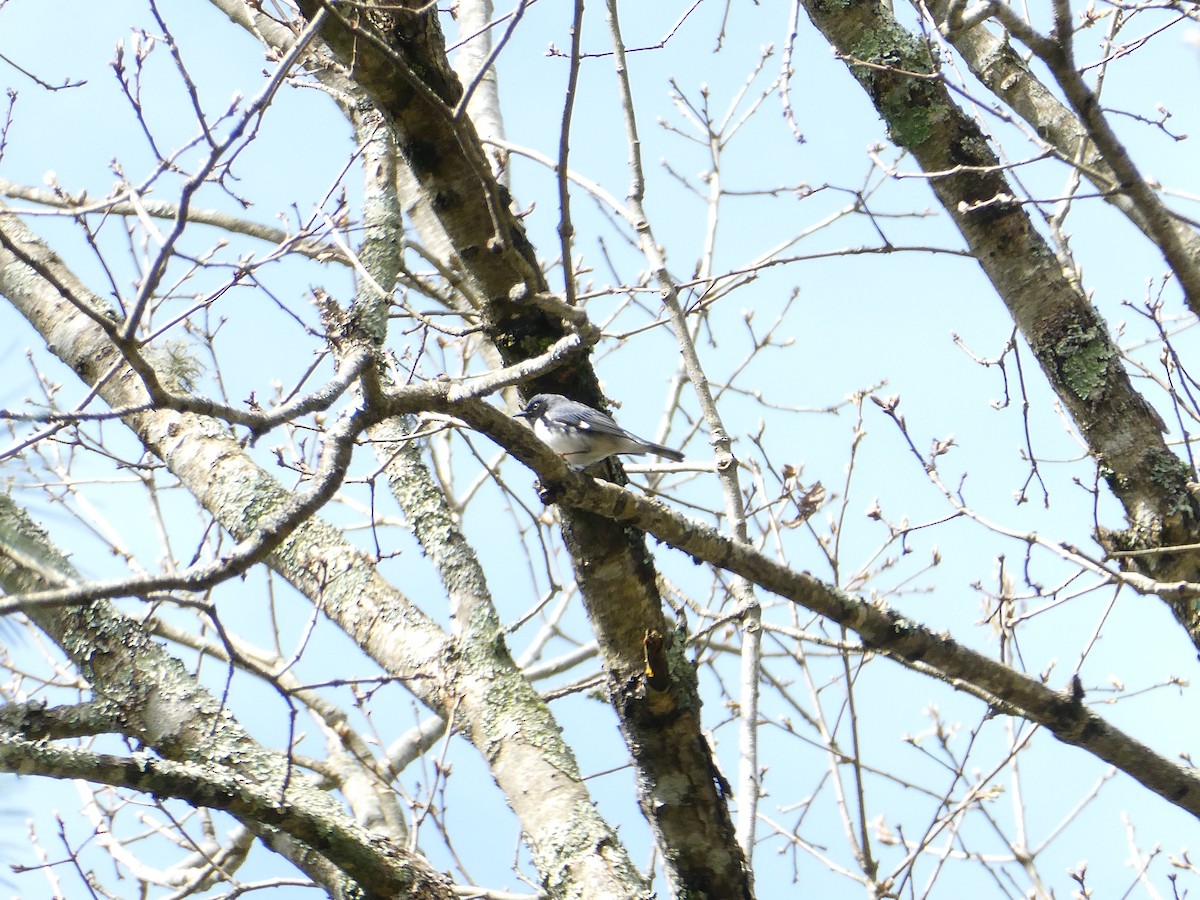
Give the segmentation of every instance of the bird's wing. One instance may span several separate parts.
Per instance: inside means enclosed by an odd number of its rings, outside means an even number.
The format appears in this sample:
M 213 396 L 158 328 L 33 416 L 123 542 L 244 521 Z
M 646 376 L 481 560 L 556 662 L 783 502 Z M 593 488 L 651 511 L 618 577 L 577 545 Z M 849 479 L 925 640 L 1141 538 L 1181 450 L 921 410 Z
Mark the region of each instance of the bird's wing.
M 580 428 L 592 433 L 623 439 L 642 444 L 651 443 L 621 427 L 609 417 L 590 416 L 577 423 Z

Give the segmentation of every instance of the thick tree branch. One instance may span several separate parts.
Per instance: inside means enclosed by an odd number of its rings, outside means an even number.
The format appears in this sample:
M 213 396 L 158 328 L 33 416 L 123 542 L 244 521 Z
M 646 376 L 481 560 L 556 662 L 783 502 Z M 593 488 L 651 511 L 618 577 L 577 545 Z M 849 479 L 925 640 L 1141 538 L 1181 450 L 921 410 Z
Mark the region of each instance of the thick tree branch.
M 415 422 L 410 414 L 385 417 L 369 431 L 392 493 L 404 511 L 406 523 L 437 570 L 448 597 L 456 652 L 484 668 L 509 669 L 515 667 L 501 635 L 502 628 L 482 565 L 457 520 L 445 494 L 425 464 L 425 447 L 408 436 Z M 519 804 L 524 810 L 522 822 L 538 867 L 550 881 L 561 880 L 563 890 L 591 892 L 613 890 L 612 884 L 598 879 L 576 853 L 591 857 L 589 847 L 608 846 L 613 873 L 624 881 L 621 890 L 632 895 L 647 890 L 615 833 L 598 815 L 576 816 L 572 823 L 560 818 L 561 809 L 553 805 Z M 360 253 L 369 276 L 361 286 L 354 307 L 369 320 L 386 323 L 389 297 L 380 295 L 373 285 L 392 283 L 399 268 L 399 257 L 386 251 L 401 223 L 395 175 L 395 153 L 389 132 L 371 132 L 357 114 L 350 112 L 367 155 L 377 162 L 365 167 L 364 204 L 365 239 Z M 448 410 L 461 402 L 497 391 L 517 381 L 497 380 L 497 371 L 447 393 Z M 545 362 L 573 358 L 587 343 L 570 333 L 540 358 Z M 524 374 L 522 379 L 547 369 L 532 359 L 500 371 Z M 554 836 L 573 831 L 573 845 L 567 846 Z M 527 774 L 530 783 L 536 783 L 544 774 L 532 769 Z M 477 728 L 473 740 L 486 742 L 490 738 Z M 576 760 L 568 758 L 574 772 Z M 563 743 L 564 755 L 571 757 Z
M 540 352 L 561 335 L 564 324 L 528 301 L 547 290 L 522 228 L 509 211 L 507 193 L 493 179 L 478 137 L 468 119 L 452 115 L 462 95 L 447 61 L 433 6 L 378 3 L 364 7 L 353 17 L 334 11 L 321 36 L 392 125 L 402 164 L 401 182 L 408 210 L 430 247 L 448 262 L 486 303 L 483 327 L 509 367 Z M 628 533 L 603 518 L 569 510 L 563 518 L 563 534 L 574 563 L 576 579 L 605 655 L 609 696 L 620 717 L 642 781 L 643 809 L 661 835 L 664 822 L 686 823 L 687 838 L 680 844 L 664 840 L 664 859 L 679 890 L 710 890 L 724 896 L 743 896 L 748 889 L 743 858 L 728 824 L 728 808 L 714 776 L 715 766 L 700 727 L 700 704 L 693 674 L 681 668 L 670 690 L 650 703 L 643 692 L 645 634 L 672 634 L 663 614 L 651 558 L 640 536 Z M 598 406 L 604 402 L 590 366 L 584 359 L 528 384 L 527 393 L 553 390 Z M 326 0 L 300 0 L 306 18 L 329 6 Z
M 280 828 L 296 840 L 267 842 L 337 896 L 349 890 L 340 882 L 362 868 L 380 844 L 352 822 L 341 805 L 295 768 L 291 760 L 258 744 L 231 715 L 225 703 L 212 696 L 141 625 L 102 601 L 65 608 L 26 608 L 26 614 L 64 651 L 101 700 L 74 707 L 47 709 L 32 703 L 0 709 L 0 724 L 12 741 L 38 741 L 101 733 L 122 734 L 214 778 L 206 791 L 237 777 L 229 767 L 231 759 L 259 774 L 255 790 L 268 794 L 286 789 L 292 800 L 334 832 L 342 830 L 349 844 L 307 844 L 310 825 L 304 824 L 300 832 L 288 831 L 289 821 L 272 815 L 260 820 L 249 806 L 238 817 L 261 838 Z M 0 589 L 7 594 L 22 594 L 79 577 L 65 558 L 7 495 L 0 494 Z M 429 883 L 442 883 L 423 860 L 394 846 L 384 859 L 371 864 L 381 871 L 360 886 L 395 883 L 395 868 L 421 873 Z M 64 749 L 58 757 L 80 765 L 82 756 Z M 30 556 L 41 561 L 35 568 L 24 563 Z M 38 769 L 34 774 L 67 775 Z
M 61 748 L 7 734 L 0 734 L 0 771 L 65 779 L 79 779 L 139 791 L 155 797 L 181 799 L 198 808 L 220 809 L 243 821 L 252 821 L 284 832 L 343 861 L 346 872 L 362 887 L 354 896 L 379 900 L 404 897 L 414 900 L 452 900 L 456 896 L 446 878 L 408 854 L 369 833 L 346 817 L 337 823 L 309 805 L 307 792 L 280 794 L 278 785 L 258 783 L 246 776 L 218 766 L 160 759 L 144 752 L 127 757 Z M 335 896 L 352 896 L 338 890 Z
M 1104 200 L 1122 211 L 1138 229 L 1158 245 L 1180 279 L 1191 310 L 1198 313 L 1196 291 L 1200 281 L 1200 237 L 1192 227 L 1174 217 L 1146 183 L 1123 146 L 1116 137 L 1074 66 L 1046 59 L 1060 84 L 1064 78 L 1073 87 L 1068 96 L 1077 110 L 1090 109 L 1090 117 L 1096 120 L 1089 128 L 1042 83 L 1008 42 L 995 37 L 982 23 L 999 12 L 1009 27 L 1019 14 L 1002 5 L 988 2 L 974 8 L 974 16 L 945 29 L 947 38 L 963 57 L 974 75 L 1017 114 L 1068 163 L 1078 166 L 1081 173 L 1100 191 Z M 945 22 L 952 5 L 949 0 L 933 0 L 924 4 L 937 21 Z M 1052 59 L 1057 53 L 1020 19 L 1020 31 Z M 1110 155 L 1118 159 L 1118 166 L 1110 164 Z
M 504 653 L 483 657 L 456 653 L 451 639 L 426 614 L 383 579 L 371 562 L 337 530 L 311 513 L 263 560 L 320 608 L 387 671 L 404 682 L 420 700 L 444 717 L 452 710 L 485 759 L 526 831 L 550 891 L 563 895 L 634 895 L 643 881 L 622 852 L 595 854 L 596 835 L 618 847 L 610 829 L 595 810 L 574 760 L 548 708 Z M 54 276 L 53 284 L 12 255 L 0 253 L 0 290 L 43 335 L 51 349 L 88 384 L 105 375 L 99 394 L 112 406 L 134 406 L 144 400 L 143 381 L 128 368 L 108 332 L 93 320 L 105 307 L 24 226 L 9 217 L 0 217 L 2 235 Z M 296 501 L 294 494 L 257 466 L 221 424 L 196 415 L 156 410 L 129 415 L 124 421 L 228 531 L 241 541 L 250 540 Z M 434 383 L 408 389 L 408 397 L 467 396 L 503 386 L 504 378 L 463 387 Z M 139 581 L 110 586 L 109 596 L 146 587 Z M 367 418 L 372 422 L 393 412 L 379 402 Z M 86 585 L 62 589 L 86 596 Z M 568 335 L 563 345 L 578 346 L 579 337 Z M 423 408 L 415 400 L 408 412 Z
M 356 11 L 319 0 L 301 0 L 299 7 L 309 21 L 324 9 L 330 18 L 320 35 L 337 58 L 351 67 L 352 79 L 366 92 L 393 127 L 401 155 L 420 189 L 409 198 L 409 212 L 421 228 L 427 244 L 476 286 L 478 294 L 493 303 L 544 291 L 545 285 L 524 231 L 509 209 L 507 196 L 492 177 L 490 166 L 468 117 L 454 118 L 453 111 L 461 97 L 461 87 L 447 60 L 435 8 L 422 4 L 410 11 L 401 4 L 367 5 Z
M 113 733 L 122 733 L 126 722 L 117 704 L 102 700 L 67 706 L 50 707 L 44 702 L 33 701 L 0 705 L 0 730 L 30 740 L 57 740 Z M 7 548 L 5 540 L 0 537 L 0 556 L 4 555 Z M 0 584 L 4 583 L 5 564 L 0 563 Z M 7 518 L 0 502 L 0 523 Z
M 945 680 L 972 685 L 974 695 L 992 696 L 998 712 L 1019 715 L 1048 728 L 1059 740 L 1078 747 L 1115 766 L 1174 805 L 1200 817 L 1200 774 L 1161 756 L 1087 708 L 1075 686 L 1061 692 L 892 611 L 858 599 L 806 573 L 797 572 L 737 540 L 671 510 L 663 504 L 572 470 L 538 440 L 521 436 L 520 429 L 490 407 L 475 403 L 458 411 L 465 418 L 509 447 L 512 453 L 537 471 L 556 502 L 639 529 L 700 561 L 748 579 L 754 585 L 800 605 L 858 634 L 866 647 L 938 671 Z
M 887 124 L 892 141 L 910 151 L 928 175 L 930 186 L 954 222 L 1035 354 L 1046 377 L 1081 432 L 1109 486 L 1123 506 L 1131 527 L 1129 532 L 1104 538 L 1112 550 L 1193 543 L 1200 509 L 1189 489 L 1189 468 L 1165 445 L 1162 419 L 1132 385 L 1103 319 L 1081 290 L 1065 277 L 1057 258 L 1011 190 L 999 162 L 976 123 L 957 106 L 937 72 L 927 44 L 901 27 L 882 2 L 861 2 L 846 7 L 810 0 L 804 2 L 811 20 L 841 54 Z M 1197 581 L 1200 559 L 1189 552 L 1153 558 L 1147 573 L 1163 581 Z M 1164 597 L 1194 642 L 1200 647 L 1200 612 Z

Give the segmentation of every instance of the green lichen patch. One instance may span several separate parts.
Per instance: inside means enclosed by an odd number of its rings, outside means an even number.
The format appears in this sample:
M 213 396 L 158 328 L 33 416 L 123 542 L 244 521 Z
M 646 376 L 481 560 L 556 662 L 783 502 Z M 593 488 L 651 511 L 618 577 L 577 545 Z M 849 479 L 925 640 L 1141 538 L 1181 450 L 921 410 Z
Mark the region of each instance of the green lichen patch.
M 1084 401 L 1095 400 L 1105 387 L 1109 376 L 1109 365 L 1116 352 L 1102 327 L 1094 326 L 1086 330 L 1073 323 L 1068 328 L 1066 334 L 1055 343 L 1053 349 L 1065 382 L 1075 395 Z
M 869 91 L 887 125 L 889 138 L 900 147 L 914 147 L 928 140 L 945 114 L 936 80 L 929 77 L 936 72 L 936 66 L 926 44 L 892 21 L 865 30 L 849 52 L 856 62 L 851 65 L 852 72 Z
M 1193 507 L 1193 499 L 1188 487 L 1191 480 L 1191 473 L 1187 464 L 1173 454 L 1165 451 L 1157 451 L 1149 454 L 1147 469 L 1150 481 L 1170 498 L 1167 512 L 1169 516 L 1174 516 L 1182 513 L 1190 518 Z

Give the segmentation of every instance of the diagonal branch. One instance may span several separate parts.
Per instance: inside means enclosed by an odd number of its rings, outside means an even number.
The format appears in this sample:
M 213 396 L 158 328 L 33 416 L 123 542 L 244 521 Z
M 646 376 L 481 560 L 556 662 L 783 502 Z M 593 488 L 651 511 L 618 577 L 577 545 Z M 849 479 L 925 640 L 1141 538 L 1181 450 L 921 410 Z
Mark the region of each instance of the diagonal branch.
M 314 847 L 321 847 L 343 861 L 346 872 L 362 887 L 357 896 L 379 900 L 386 898 L 411 898 L 415 900 L 449 900 L 456 896 L 444 877 L 425 865 L 414 865 L 414 858 L 381 840 L 347 818 L 333 824 L 323 812 L 312 809 L 304 793 L 280 795 L 275 785 L 259 783 L 226 769 L 183 761 L 162 760 L 144 752 L 125 757 L 57 747 L 7 734 L 0 734 L 0 771 L 65 779 L 79 779 L 140 791 L 156 797 L 181 799 L 196 807 L 223 810 L 241 820 L 260 822 L 270 829 L 279 829 Z
M 333 11 L 321 37 L 347 67 L 393 128 L 402 166 L 401 183 L 406 208 L 429 246 L 462 274 L 473 294 L 486 299 L 484 329 L 506 365 L 513 366 L 561 337 L 565 323 L 534 306 L 529 299 L 547 291 L 522 227 L 508 208 L 507 196 L 491 175 L 484 152 L 470 120 L 452 115 L 462 96 L 447 61 L 433 6 L 381 3 L 364 5 L 356 18 Z M 703 891 L 722 897 L 746 897 L 750 886 L 743 856 L 736 841 L 710 749 L 702 733 L 695 674 L 683 660 L 656 691 L 646 687 L 647 636 L 674 634 L 664 615 L 652 561 L 642 536 L 588 513 L 566 510 L 561 525 L 583 601 L 602 648 L 609 698 L 620 719 L 639 777 L 639 801 L 660 842 L 670 879 L 680 892 Z M 597 406 L 604 402 L 594 373 L 585 358 L 526 384 L 526 392 L 560 392 Z M 306 18 L 331 6 L 324 0 L 299 0 Z
M 1081 288 L 1066 277 L 1054 253 L 1021 204 L 1012 201 L 1013 191 L 978 125 L 955 102 L 936 68 L 927 43 L 898 24 L 885 3 L 868 1 L 845 7 L 806 0 L 808 15 L 843 58 L 887 124 L 892 141 L 909 151 L 928 175 L 930 187 L 947 212 L 1028 342 L 1049 382 L 1078 427 L 1109 486 L 1123 506 L 1131 528 L 1126 533 L 1101 535 L 1109 550 L 1194 544 L 1200 508 L 1189 490 L 1190 470 L 1164 443 L 1162 419 L 1132 385 L 1104 321 Z M 1200 556 L 1182 552 L 1153 557 L 1145 572 L 1161 581 L 1197 581 Z M 1200 645 L 1200 612 L 1187 603 L 1165 598 L 1195 644 Z
M 437 879 L 423 860 L 393 846 L 385 859 L 370 862 L 381 843 L 353 824 L 340 804 L 294 767 L 290 759 L 259 744 L 236 721 L 223 702 L 212 696 L 143 626 L 104 601 L 66 608 L 26 608 L 26 615 L 61 648 L 100 699 L 72 707 L 45 708 L 42 704 L 11 705 L 0 709 L 0 740 L 39 742 L 100 733 L 121 734 L 154 749 L 160 756 L 193 765 L 207 785 L 227 783 L 235 778 L 228 761 L 237 760 L 258 774 L 256 792 L 275 797 L 285 788 L 292 802 L 304 808 L 311 820 L 345 836 L 343 843 L 317 843 L 310 847 L 280 838 L 285 834 L 304 842 L 311 826 L 306 821 L 296 833 L 273 813 L 263 820 L 252 806 L 241 810 L 239 818 L 260 837 L 335 895 L 345 890 L 345 875 L 365 871 L 368 879 L 359 886 L 399 886 L 394 866 Z M 7 494 L 0 494 L 0 590 L 7 594 L 21 594 L 64 582 L 77 582 L 80 577 L 60 551 Z M 85 766 L 77 751 L 56 750 L 56 758 Z M 69 777 L 51 768 L 37 773 Z
M 638 896 L 644 880 L 624 855 L 615 832 L 595 809 L 574 758 L 545 702 L 516 668 L 501 642 L 494 642 L 494 652 L 486 656 L 457 653 L 451 638 L 432 619 L 380 575 L 375 566 L 334 527 L 313 513 L 295 524 L 294 530 L 263 560 L 313 602 L 387 672 L 404 682 L 417 698 L 443 716 L 453 709 L 464 732 L 482 754 L 526 832 L 546 883 L 592 896 Z M 38 329 L 50 348 L 87 384 L 107 376 L 98 393 L 111 407 L 135 408 L 145 401 L 143 382 L 130 370 L 108 330 L 80 312 L 81 306 L 102 317 L 106 306 L 80 283 L 73 273 L 18 221 L 3 216 L 0 225 L 4 238 L 54 276 L 52 282 L 11 254 L 0 251 L 0 292 Z M 242 542 L 252 538 L 295 502 L 292 493 L 257 465 L 222 424 L 192 413 L 153 410 L 132 413 L 123 420 L 149 451 L 157 456 L 224 528 Z M 408 390 L 413 412 L 427 396 L 450 398 L 453 385 L 434 383 Z M 360 421 L 369 422 L 394 413 L 380 403 Z M 556 349 L 570 355 L 582 339 L 569 334 Z M 614 848 L 602 856 L 593 852 L 597 844 Z M 441 408 L 452 412 L 455 406 L 447 399 Z M 510 378 L 529 374 L 520 367 Z
M 459 408 L 459 415 L 509 448 L 513 455 L 536 470 L 559 506 L 576 508 L 640 530 L 698 560 L 743 577 L 760 588 L 798 604 L 858 634 L 867 647 L 936 672 L 953 686 L 987 698 L 997 713 L 1017 715 L 1047 727 L 1061 742 L 1072 744 L 1113 765 L 1171 803 L 1200 818 L 1200 774 L 1158 754 L 1089 709 L 1077 684 L 1063 693 L 895 612 L 859 599 L 804 572 L 796 572 L 742 542 L 672 510 L 661 503 L 570 469 L 558 456 L 488 405 L 475 403 Z
M 1120 210 L 1161 249 L 1183 286 L 1191 311 L 1200 312 L 1200 235 L 1185 223 L 1177 219 L 1153 191 L 1109 125 L 1098 102 L 1058 43 L 1040 35 L 1009 6 L 987 2 L 979 4 L 972 19 L 946 25 L 947 37 L 978 79 L 1023 119 L 1068 162 L 1079 167 L 1080 172 L 1101 192 L 1104 199 Z M 996 37 L 981 23 L 994 14 L 1003 21 L 1007 29 L 1043 58 L 1073 107 L 1066 107 L 1033 73 L 1008 42 Z M 945 22 L 952 6 L 949 0 L 930 0 L 925 4 L 938 22 Z

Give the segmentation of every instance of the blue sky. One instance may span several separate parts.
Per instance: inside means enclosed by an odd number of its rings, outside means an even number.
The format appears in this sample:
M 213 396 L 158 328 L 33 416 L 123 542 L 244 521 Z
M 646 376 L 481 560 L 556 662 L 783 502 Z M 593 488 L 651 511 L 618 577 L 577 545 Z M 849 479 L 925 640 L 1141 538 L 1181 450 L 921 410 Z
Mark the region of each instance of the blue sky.
M 942 477 L 991 520 L 1090 547 L 1091 473 L 1028 352 L 1022 348 L 1031 437 L 1050 488 L 1051 508 L 1012 501 L 1028 472 L 1015 366 L 1008 362 L 1014 404 L 993 409 L 1004 390 L 1000 372 L 978 366 L 951 339 L 955 333 L 980 357 L 998 356 L 1013 330 L 1006 312 L 971 259 L 903 251 L 807 261 L 770 269 L 713 310 L 702 350 L 713 381 L 730 379 L 752 347 L 744 311 L 760 334 L 798 291 L 777 337 L 792 344 L 763 353 L 733 384 L 793 413 L 776 414 L 731 395 L 721 408 L 742 456 L 758 458 L 751 436 L 760 430 L 771 463 L 803 466 L 802 478 L 842 495 L 855 418 L 816 412 L 886 379 L 882 394 L 896 393 L 917 447 L 953 434 L 957 446 L 942 462 Z M 18 91 L 0 178 L 41 186 L 50 172 L 67 191 L 103 195 L 115 181 L 113 159 L 134 183 L 146 177 L 153 158 L 107 64 L 134 24 L 155 30 L 143 3 L 11 0 L 0 9 L 0 52 L 52 83 L 83 78 L 85 86 L 49 93 L 4 66 L 5 83 Z M 794 141 L 774 96 L 723 152 L 722 183 L 738 193 L 790 187 L 772 199 L 737 195 L 724 200 L 715 268 L 738 267 L 848 204 L 852 187 L 872 186 L 866 150 L 886 137 L 865 96 L 807 23 L 801 23 L 791 90 L 804 143 Z M 720 54 L 711 53 L 726 6 L 705 3 L 661 49 L 629 54 L 650 186 L 645 203 L 676 278 L 690 278 L 703 246 L 705 205 L 662 168 L 662 159 L 695 186 L 710 163 L 705 151 L 657 123 L 688 127 L 667 98 L 671 77 L 693 102 L 707 84 L 711 109 L 724 112 L 772 41 L 777 46 L 748 95 L 763 90 L 778 73 L 787 14 L 779 5 L 732 5 Z M 262 222 L 307 219 L 335 185 L 357 202 L 357 172 L 342 176 L 354 150 L 349 129 L 329 99 L 313 89 L 285 87 L 274 100 L 257 139 L 237 158 L 235 188 L 254 202 L 245 215 Z M 959 521 L 913 533 L 906 554 L 864 587 L 884 593 L 913 577 L 910 591 L 888 600 L 931 628 L 966 629 L 982 617 L 977 582 L 994 591 L 998 555 L 1019 571 L 1024 545 Z M 931 523 L 951 513 L 890 422 L 869 403 L 850 485 L 840 576 L 868 563 L 884 541 L 884 527 L 863 514 L 876 500 L 888 519 Z M 936 766 L 903 738 L 927 727 L 932 705 L 968 730 L 977 726 L 993 741 L 1005 726 L 976 701 L 889 664 L 872 664 L 863 672 L 864 755 L 882 768 L 896 761 L 936 783 Z M 320 345 L 262 291 L 241 289 L 218 308 L 229 321 L 218 342 L 225 389 L 234 401 L 295 383 Z M 563 6 L 534 3 L 499 63 L 508 140 L 554 155 L 566 63 L 544 51 L 569 46 Z M 1053 844 L 1044 867 L 1061 897 L 1072 888 L 1063 873 L 1086 854 L 1099 884 L 1127 884 L 1125 810 L 1146 842 L 1176 853 L 1195 823 L 1119 777 L 1101 793 L 1078 837 Z M 1069 220 L 1073 244 L 1095 302 L 1113 325 L 1128 319 L 1133 335 L 1146 326 L 1121 303 L 1141 303 L 1166 266 L 1118 214 L 1094 200 Z M 1196 654 L 1158 601 L 1124 592 L 1081 674 L 1097 691 L 1113 676 L 1136 688 L 1190 672 Z M 255 94 L 270 66 L 257 44 L 201 3 L 164 10 L 206 109 Z M 1177 134 L 1197 131 L 1194 77 L 1199 62 L 1177 28 L 1113 69 L 1104 100 L 1150 118 L 1165 103 Z M 663 330 L 597 348 L 597 370 L 624 426 L 653 435 L 678 354 Z M 571 165 L 623 199 L 630 180 L 610 58 L 593 58 L 582 66 Z M 517 831 L 472 750 L 456 739 L 447 799 L 451 820 L 474 818 L 480 842 L 494 847 L 471 871 L 484 884 L 511 884 Z M 1022 772 L 1033 837 L 1047 834 L 1105 768 L 1043 734 Z M 1025 665 L 1062 687 L 1092 635 L 1111 590 L 1086 596 L 1037 617 L 1021 639 Z M 490 569 L 501 616 L 517 619 L 546 584 L 509 560 L 522 553 L 520 511 L 469 510 L 465 524 Z M 887 182 L 868 201 L 894 244 L 958 251 L 962 243 L 941 216 L 889 218 L 936 205 L 924 183 L 911 179 Z M 1196 738 L 1187 690 L 1161 690 L 1102 710 L 1168 756 L 1187 751 Z M 807 779 L 786 769 L 819 770 L 823 758 L 784 732 L 780 709 L 762 735 L 771 762 L 763 811 L 790 826 Z M 610 712 L 594 698 L 573 697 L 554 707 L 586 773 L 607 772 L 624 755 Z M 36 389 L 25 347 L 63 383 L 63 404 L 85 393 L 10 310 L 0 309 L 0 347 L 8 361 L 0 406 L 15 406 Z M 182 83 L 162 47 L 151 54 L 144 103 L 160 145 L 173 148 L 194 136 L 197 126 Z M 645 266 L 581 191 L 575 193 L 576 251 L 605 284 L 609 260 L 626 284 Z M 558 255 L 555 183 L 545 167 L 513 159 L 513 191 L 540 256 Z M 1192 146 L 1127 117 L 1116 121 L 1148 173 L 1195 195 Z M 303 297 L 315 284 L 348 298 L 351 279 L 341 270 L 284 261 L 264 271 L 264 286 L 300 316 L 313 318 Z M 638 864 L 648 861 L 647 828 L 633 805 L 629 771 L 621 770 L 590 783 L 600 808 L 617 822 Z M 41 505 L 43 519 L 88 574 L 119 574 L 124 566 L 53 507 Z M 101 295 L 106 293 L 104 273 L 70 224 L 46 217 L 30 221 Z M 803 255 L 877 244 L 877 231 L 864 216 L 850 216 L 796 245 Z M 403 555 L 383 565 L 410 594 L 436 598 L 440 591 L 401 528 L 384 532 Z M 630 48 L 659 42 L 689 4 L 657 4 L 626 14 L 625 39 Z M 264 741 L 280 741 L 287 712 L 269 694 L 246 685 L 234 705 L 254 722 Z M 109 488 L 95 495 L 103 512 L 128 525 L 122 536 L 147 563 L 162 554 L 157 535 L 124 518 L 124 493 Z M 791 856 L 772 838 L 758 852 L 760 896 L 791 891 Z M 793 565 L 833 578 L 810 532 L 797 528 L 779 539 Z M 669 549 L 656 548 L 656 561 L 667 576 L 704 597 L 712 577 Z M 881 779 L 870 787 L 873 809 L 917 809 L 929 799 Z M 230 621 L 252 629 L 267 585 L 258 577 L 225 589 L 246 611 Z M 807 840 L 840 842 L 824 793 L 801 828 Z M 1053 195 L 1064 188 L 1063 169 L 1037 164 L 1020 170 L 1031 191 Z M 845 891 L 847 883 L 802 855 L 797 865 L 810 891 Z M 40 785 L 15 792 L 46 835 L 55 829 Z M 589 8 L 583 44 L 598 52 L 608 47 L 600 8 Z M 735 770 L 736 733 L 722 725 L 713 736 L 727 775 Z M 996 889 L 981 869 L 956 868 L 962 894 Z M 707 713 L 714 727 L 727 717 L 719 683 L 705 679 Z M 713 483 L 676 484 L 676 500 L 712 504 Z M 1032 575 L 1050 584 L 1066 575 L 1060 563 L 1038 552 Z M 402 714 L 388 724 L 391 738 L 413 721 L 402 691 L 388 688 Z M 214 230 L 191 228 L 184 246 L 197 254 L 217 240 Z M 352 656 L 332 628 L 321 628 L 327 659 Z M 239 211 L 231 196 L 206 188 L 196 204 Z M 125 292 L 135 271 L 127 252 L 113 273 Z M 152 196 L 170 200 L 179 179 L 164 175 Z M 266 247 L 246 240 L 223 254 L 228 261 Z M 909 173 L 914 165 L 885 145 L 878 155 Z M 612 330 L 634 329 L 650 318 L 627 311 Z M 1115 503 L 1100 500 L 1102 522 L 1121 526 Z M 183 521 L 179 546 L 198 540 L 198 521 Z M 298 633 L 307 613 L 281 590 Z M 992 802 L 998 820 L 1012 816 L 1011 793 Z M 121 227 L 110 222 L 103 234 L 109 248 L 122 246 Z M 432 838 L 424 847 L 439 867 L 451 862 Z M 68 785 L 55 787 L 67 816 L 76 800 Z M 685 448 L 692 459 L 708 454 L 702 433 Z M 601 320 L 617 301 L 600 298 L 588 307 Z M 357 657 L 340 676 L 374 674 Z M 770 663 L 783 677 L 799 678 L 783 658 Z M 18 498 L 36 508 L 38 494 L 26 483 Z M 522 485 L 528 474 L 510 466 L 506 477 Z M 1168 308 L 1179 309 L 1177 291 L 1166 289 Z M 936 547 L 944 561 L 923 572 Z M 529 630 L 510 641 L 519 655 Z M 1013 129 L 989 119 L 1006 140 Z M 413 349 L 397 335 L 396 352 Z M 271 465 L 268 440 L 259 457 Z

